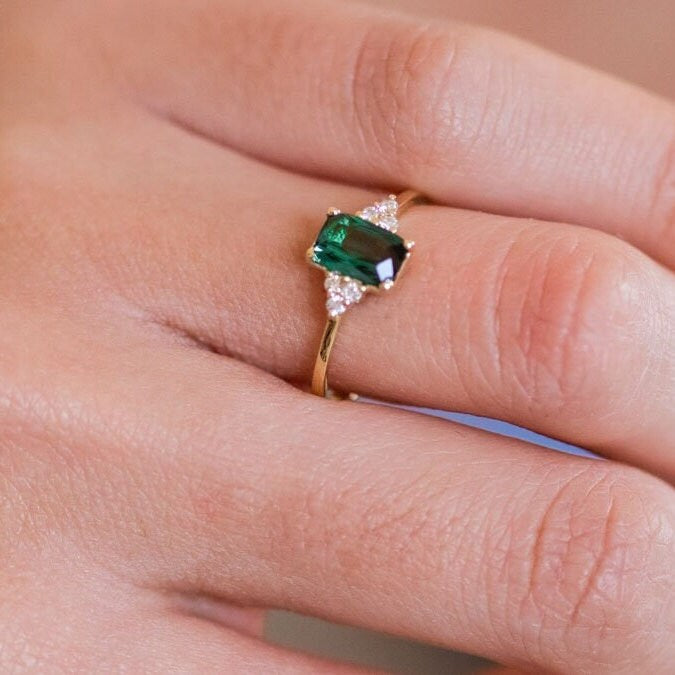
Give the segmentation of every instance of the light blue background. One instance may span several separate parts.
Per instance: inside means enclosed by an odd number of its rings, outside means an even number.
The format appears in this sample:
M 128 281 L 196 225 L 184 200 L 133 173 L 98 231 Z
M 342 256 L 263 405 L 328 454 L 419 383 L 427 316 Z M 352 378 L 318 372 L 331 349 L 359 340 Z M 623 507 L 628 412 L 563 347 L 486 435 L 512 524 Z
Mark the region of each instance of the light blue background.
M 409 408 L 430 415 L 443 418 L 469 426 L 485 430 L 502 435 L 523 440 L 537 445 L 566 453 L 600 459 L 597 455 L 584 449 L 543 435 L 503 421 L 462 413 L 440 411 L 429 409 L 419 409 Z

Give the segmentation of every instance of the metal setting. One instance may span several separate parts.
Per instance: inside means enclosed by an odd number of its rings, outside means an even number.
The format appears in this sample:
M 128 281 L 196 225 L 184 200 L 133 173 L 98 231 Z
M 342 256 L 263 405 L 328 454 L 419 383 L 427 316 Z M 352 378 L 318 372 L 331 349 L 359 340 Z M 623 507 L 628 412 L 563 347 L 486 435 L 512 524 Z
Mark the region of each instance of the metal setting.
M 393 278 L 387 279 L 376 286 L 364 284 L 357 280 L 328 270 L 314 261 L 315 245 L 311 246 L 306 253 L 308 263 L 325 271 L 325 285 L 328 295 L 327 303 L 328 317 L 321 339 L 312 375 L 311 390 L 313 394 L 323 397 L 343 398 L 328 388 L 327 371 L 331 352 L 336 340 L 341 317 L 348 307 L 361 301 L 362 297 L 369 293 L 377 293 L 392 290 L 406 265 L 416 242 L 404 239 L 403 244 L 407 252 Z M 391 232 L 396 232 L 398 225 L 398 218 L 402 213 L 415 204 L 422 204 L 427 201 L 420 193 L 413 190 L 407 190 L 398 195 L 389 195 L 386 199 L 355 213 L 358 217 Z M 332 207 L 327 210 L 327 216 L 334 216 L 343 213 L 340 209 Z M 356 400 L 357 394 L 349 394 L 349 399 Z

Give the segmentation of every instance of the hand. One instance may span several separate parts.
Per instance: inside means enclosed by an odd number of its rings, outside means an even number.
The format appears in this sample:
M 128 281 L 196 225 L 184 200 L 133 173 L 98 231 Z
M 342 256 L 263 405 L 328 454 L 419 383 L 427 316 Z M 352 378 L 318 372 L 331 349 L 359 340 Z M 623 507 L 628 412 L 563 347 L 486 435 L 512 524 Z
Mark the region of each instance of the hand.
M 498 34 L 333 2 L 203 1 L 5 3 L 0 11 L 0 402 L 1 587 L 0 660 L 3 670 L 82 671 L 121 669 L 250 672 L 355 672 L 259 642 L 260 608 L 281 607 L 466 650 L 515 666 L 564 672 L 666 672 L 675 660 L 673 575 L 675 516 L 675 388 L 675 115 L 671 104 Z M 611 461 L 573 458 L 400 410 L 319 399 L 288 383 L 307 384 L 324 318 L 322 276 L 303 261 L 329 205 L 353 211 L 404 185 L 421 189 L 439 205 L 414 208 L 402 220 L 402 233 L 418 242 L 405 278 L 391 296 L 355 307 L 344 323 L 331 370 L 335 386 L 389 400 L 500 417 L 593 449 Z

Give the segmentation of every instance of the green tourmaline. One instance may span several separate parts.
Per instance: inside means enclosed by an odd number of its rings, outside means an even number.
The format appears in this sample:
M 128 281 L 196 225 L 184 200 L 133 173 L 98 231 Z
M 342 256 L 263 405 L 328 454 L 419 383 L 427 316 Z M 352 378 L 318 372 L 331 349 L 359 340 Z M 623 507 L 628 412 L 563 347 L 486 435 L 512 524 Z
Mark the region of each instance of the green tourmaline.
M 312 260 L 323 268 L 360 281 L 368 286 L 377 286 L 386 281 L 395 279 L 408 253 L 403 239 L 396 234 L 354 215 L 340 213 L 328 216 L 313 246 Z

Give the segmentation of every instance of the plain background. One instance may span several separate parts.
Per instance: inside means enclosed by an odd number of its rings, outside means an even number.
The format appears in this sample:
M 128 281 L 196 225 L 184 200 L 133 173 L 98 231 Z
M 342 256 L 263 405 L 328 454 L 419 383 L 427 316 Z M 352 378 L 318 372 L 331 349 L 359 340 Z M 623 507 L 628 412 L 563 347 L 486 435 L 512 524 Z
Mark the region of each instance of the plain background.
M 445 17 L 499 28 L 546 47 L 551 50 L 632 81 L 675 101 L 675 0 L 370 0 L 371 4 L 387 7 L 409 8 L 419 14 Z M 337 626 L 316 619 L 276 611 L 268 613 L 265 635 L 270 641 L 343 660 L 356 661 L 393 672 L 420 675 L 474 672 L 486 664 L 480 659 L 343 626 Z M 507 430 L 532 440 L 532 436 L 512 428 Z

